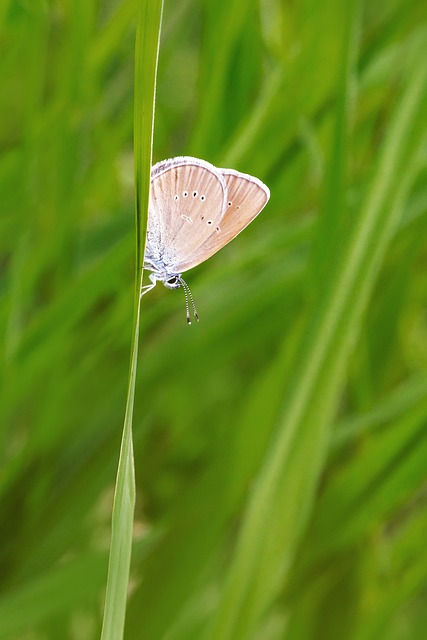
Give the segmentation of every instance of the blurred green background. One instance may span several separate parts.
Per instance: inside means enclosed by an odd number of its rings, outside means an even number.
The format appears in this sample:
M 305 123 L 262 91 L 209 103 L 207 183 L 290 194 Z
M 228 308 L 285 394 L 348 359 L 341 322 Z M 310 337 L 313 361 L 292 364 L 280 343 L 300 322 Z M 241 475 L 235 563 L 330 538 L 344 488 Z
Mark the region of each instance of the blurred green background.
M 158 287 L 143 300 L 140 357 L 134 422 L 137 502 L 126 639 L 197 640 L 216 627 L 215 638 L 397 640 L 424 638 L 427 621 L 427 246 L 426 127 L 423 112 L 427 50 L 427 6 L 424 0 L 380 0 L 360 4 L 338 0 L 181 0 L 166 0 L 159 63 L 153 161 L 186 153 L 258 176 L 271 188 L 271 201 L 252 226 L 208 262 L 187 274 L 201 320 L 198 325 L 186 326 L 183 293 Z M 0 0 L 0 326 L 1 330 L 0 597 L 0 638 L 11 640 L 88 640 L 99 637 L 107 568 L 112 500 L 125 405 L 132 322 L 134 252 L 133 153 L 133 77 L 136 0 Z M 221 613 L 229 605 L 239 612 L 232 569 L 251 498 L 275 448 L 275 433 L 287 434 L 286 409 L 310 380 L 310 355 L 327 342 L 320 334 L 323 313 L 340 322 L 329 345 L 312 395 L 306 395 L 295 455 L 291 482 L 276 483 L 273 506 L 261 523 L 277 544 L 269 558 L 281 572 L 254 579 L 256 619 L 221 632 Z M 344 266 L 357 264 L 361 274 L 340 312 L 332 310 Z M 378 227 L 358 237 L 366 258 L 345 259 L 362 210 Z M 291 519 L 287 524 L 275 529 L 280 513 Z M 376 202 L 388 226 L 373 214 Z M 250 600 L 242 596 L 242 618 Z

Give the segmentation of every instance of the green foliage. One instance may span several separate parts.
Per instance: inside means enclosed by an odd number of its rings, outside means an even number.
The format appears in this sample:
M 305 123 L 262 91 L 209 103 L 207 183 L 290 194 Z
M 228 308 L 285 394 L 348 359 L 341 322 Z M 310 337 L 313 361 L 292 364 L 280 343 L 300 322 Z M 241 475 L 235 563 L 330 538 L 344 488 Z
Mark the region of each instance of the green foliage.
M 259 176 L 271 189 L 271 201 L 256 221 L 236 240 L 187 276 L 201 317 L 200 324 L 186 326 L 183 293 L 158 286 L 142 300 L 134 421 L 136 503 L 125 640 L 279 640 L 377 640 L 411 640 L 425 636 L 426 555 L 427 405 L 426 241 L 427 221 L 426 158 L 427 8 L 421 0 L 364 3 L 335 0 L 167 2 L 164 8 L 158 73 L 153 161 L 188 153 Z M 135 114 L 137 189 L 145 203 L 151 128 L 150 96 L 158 30 L 147 14 L 141 22 L 147 49 L 135 47 L 138 0 L 0 1 L 0 325 L 1 331 L 0 640 L 90 640 L 100 637 L 106 585 L 113 495 L 127 390 L 135 286 L 134 271 L 142 256 L 143 216 L 135 254 L 133 136 Z

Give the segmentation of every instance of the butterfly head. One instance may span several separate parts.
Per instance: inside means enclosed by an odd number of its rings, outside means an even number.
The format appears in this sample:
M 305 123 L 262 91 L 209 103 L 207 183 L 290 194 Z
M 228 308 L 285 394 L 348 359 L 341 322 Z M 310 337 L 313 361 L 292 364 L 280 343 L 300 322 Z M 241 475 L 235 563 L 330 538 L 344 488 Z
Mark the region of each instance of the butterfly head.
M 183 287 L 183 281 L 180 275 L 176 274 L 163 280 L 162 281 L 165 287 L 172 289 L 176 289 L 182 287 Z

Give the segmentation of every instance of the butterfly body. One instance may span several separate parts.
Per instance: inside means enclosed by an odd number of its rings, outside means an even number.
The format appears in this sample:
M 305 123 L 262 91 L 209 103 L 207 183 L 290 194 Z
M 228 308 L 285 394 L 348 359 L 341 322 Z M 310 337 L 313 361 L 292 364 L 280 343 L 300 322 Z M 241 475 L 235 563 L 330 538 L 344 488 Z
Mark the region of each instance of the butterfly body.
M 160 162 L 153 166 L 151 174 L 151 186 L 147 238 L 144 267 L 150 271 L 151 284 L 142 288 L 141 295 L 147 293 L 159 281 L 169 288 L 183 287 L 186 295 L 187 319 L 189 319 L 187 295 L 192 302 L 191 292 L 182 277 L 182 273 L 206 260 L 236 236 L 258 215 L 268 201 L 270 193 L 267 187 L 258 179 L 231 169 L 219 169 L 204 160 L 186 156 L 182 156 Z
M 156 258 L 146 255 L 144 262 L 144 268 L 149 270 L 151 272 L 149 277 L 154 287 L 158 280 L 168 288 L 178 288 L 182 285 L 177 280 L 182 274 L 171 272 L 170 268 L 162 257 Z

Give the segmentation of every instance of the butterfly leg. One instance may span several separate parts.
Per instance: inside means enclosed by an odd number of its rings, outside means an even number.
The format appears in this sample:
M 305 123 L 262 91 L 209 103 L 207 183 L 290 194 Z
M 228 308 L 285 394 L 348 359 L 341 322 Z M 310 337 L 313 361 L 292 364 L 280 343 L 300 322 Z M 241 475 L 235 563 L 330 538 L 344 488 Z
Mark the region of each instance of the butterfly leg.
M 154 276 L 154 274 L 150 274 L 150 276 L 151 284 L 147 285 L 141 287 L 140 296 L 140 298 L 151 290 L 156 286 L 157 280 Z
M 151 285 L 146 285 L 142 287 L 141 288 L 140 298 L 154 288 L 155 284 L 149 284 Z

